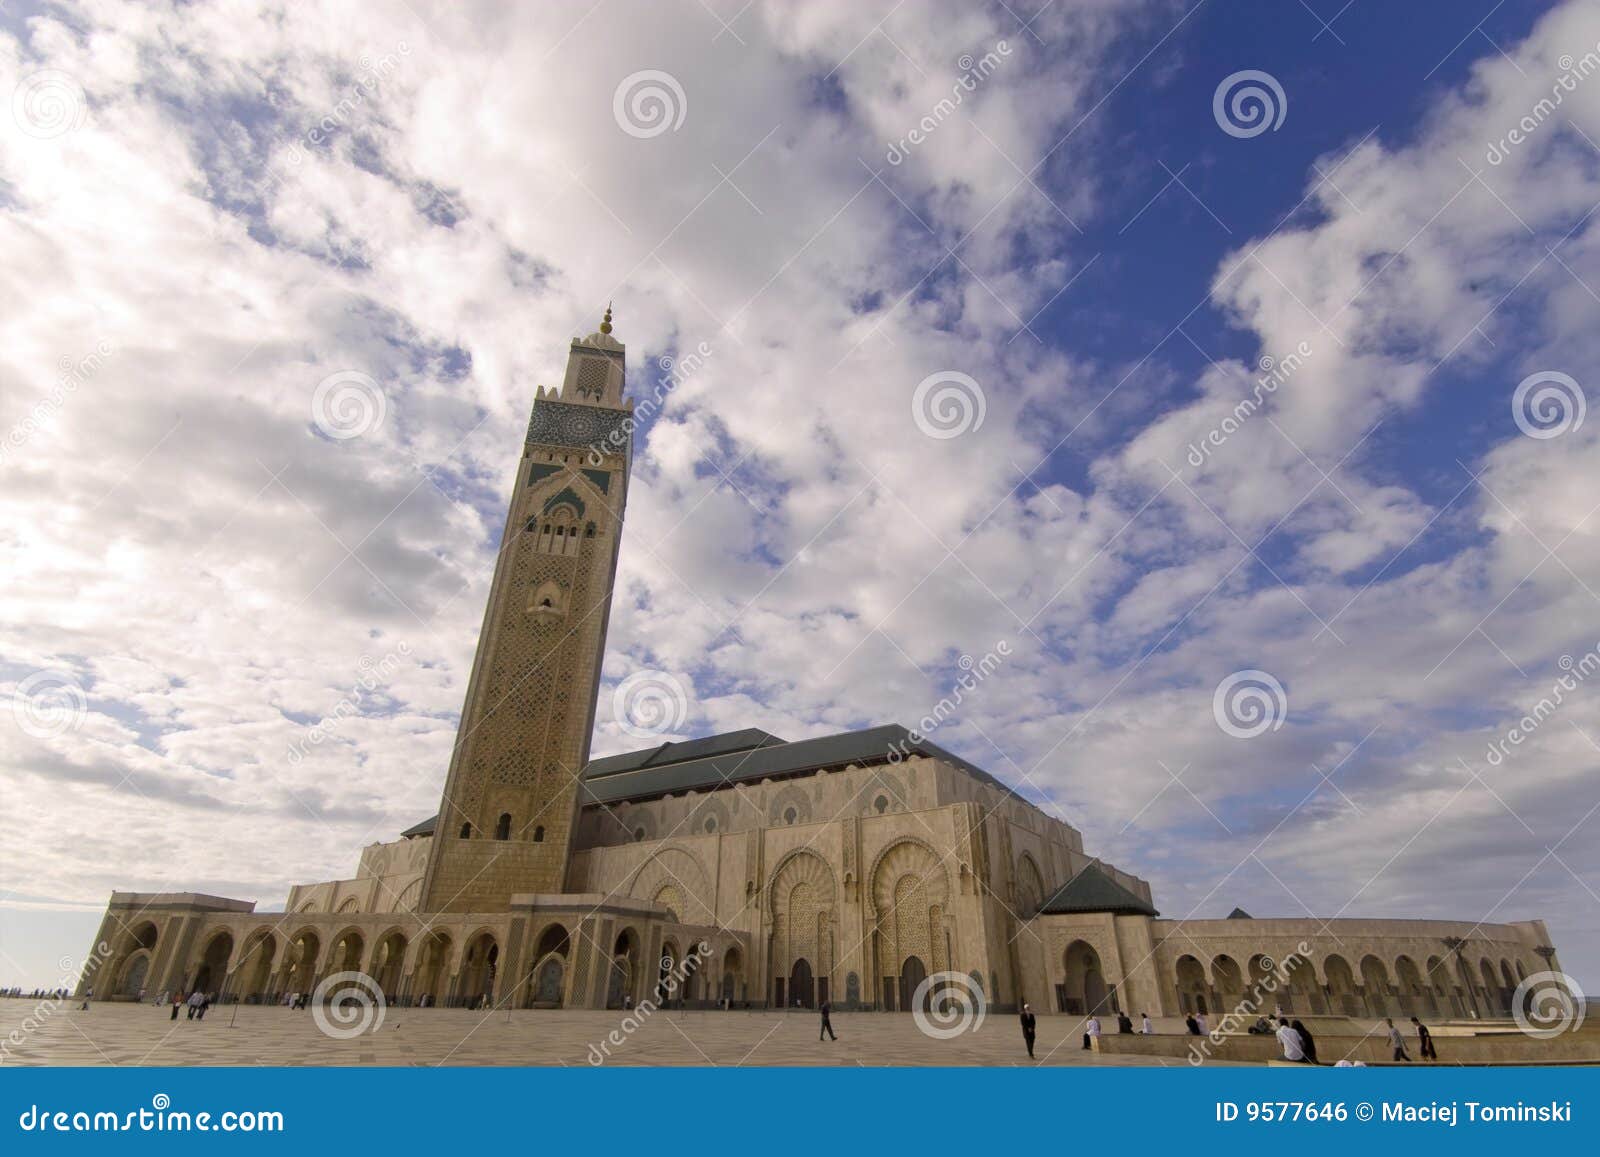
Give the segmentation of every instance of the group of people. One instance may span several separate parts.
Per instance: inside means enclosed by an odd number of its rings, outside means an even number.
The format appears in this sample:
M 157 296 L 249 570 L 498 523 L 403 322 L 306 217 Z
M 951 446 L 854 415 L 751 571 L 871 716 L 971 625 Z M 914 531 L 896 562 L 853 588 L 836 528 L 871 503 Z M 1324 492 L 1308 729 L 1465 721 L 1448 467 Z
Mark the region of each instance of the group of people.
M 14 986 L 0 990 L 0 997 L 39 1000 L 51 999 L 60 1001 L 68 998 L 69 990 L 64 987 L 56 989 L 35 989 L 25 994 L 21 986 Z
M 1398 1062 L 1412 1062 L 1407 1052 L 1404 1037 L 1392 1018 L 1386 1018 L 1388 1041 L 1393 1053 L 1392 1060 Z M 1411 1016 L 1410 1021 L 1417 1031 L 1419 1054 L 1424 1060 L 1438 1060 L 1431 1032 L 1416 1016 Z
M 1020 1011 L 1020 1023 L 1025 1044 L 1029 1057 L 1033 1059 L 1037 1033 L 1037 1018 L 1029 1003 L 1023 1002 Z M 1102 1027 L 1098 1016 L 1091 1015 L 1085 1023 L 1085 1028 L 1082 1038 L 1082 1049 L 1089 1050 L 1094 1047 L 1094 1042 L 1102 1035 Z M 1132 1018 L 1127 1013 L 1117 1012 L 1118 1031 L 1122 1034 L 1131 1034 L 1135 1032 Z M 1154 1030 L 1151 1020 L 1146 1013 L 1141 1013 L 1139 1033 L 1145 1035 L 1154 1035 Z
M 1253 1035 L 1276 1035 L 1285 1060 L 1319 1065 L 1314 1036 L 1301 1020 L 1279 1016 L 1275 1029 L 1264 1015 L 1246 1030 Z M 1029 1003 L 1023 1003 L 1020 1012 L 1021 1029 L 1028 1056 L 1033 1059 L 1037 1033 L 1037 1018 Z M 1394 1061 L 1411 1061 L 1403 1035 L 1391 1018 L 1386 1018 L 1388 1037 Z M 1417 1031 L 1419 1055 L 1426 1060 L 1438 1060 L 1431 1032 L 1413 1015 L 1410 1019 Z M 1098 1015 L 1090 1015 L 1085 1022 L 1081 1047 L 1086 1050 L 1093 1049 L 1103 1030 Z M 1185 1030 L 1191 1035 L 1208 1036 L 1209 1028 L 1206 1013 L 1200 1012 L 1185 1015 Z M 1132 1017 L 1120 1010 L 1116 1014 L 1119 1034 L 1134 1034 Z M 1147 1014 L 1141 1012 L 1139 1034 L 1154 1035 L 1152 1023 Z M 831 1032 L 826 1009 L 822 1015 L 825 1031 Z
M 1283 1058 L 1289 1061 L 1319 1064 L 1314 1039 L 1299 1019 L 1289 1021 L 1280 1017 L 1276 1034 L 1283 1051 Z M 1410 1062 L 1412 1058 L 1408 1054 L 1404 1037 L 1392 1018 L 1386 1018 L 1387 1039 L 1395 1062 Z M 1438 1060 L 1431 1032 L 1415 1015 L 1409 1019 L 1417 1031 L 1419 1055 L 1426 1060 Z
M 203 1020 L 206 1012 L 214 1001 L 214 994 L 196 990 L 186 995 L 180 990 L 171 995 L 171 1012 L 170 1019 L 177 1021 L 180 1010 L 187 1009 L 187 1020 Z M 157 1001 L 157 1006 L 166 1003 L 165 995 Z

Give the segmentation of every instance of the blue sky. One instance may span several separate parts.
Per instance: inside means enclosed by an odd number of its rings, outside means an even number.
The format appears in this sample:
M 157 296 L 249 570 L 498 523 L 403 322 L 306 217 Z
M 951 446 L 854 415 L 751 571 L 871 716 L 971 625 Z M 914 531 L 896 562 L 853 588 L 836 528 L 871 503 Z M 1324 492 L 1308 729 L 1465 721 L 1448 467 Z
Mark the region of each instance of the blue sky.
M 674 737 L 757 725 L 792 739 L 928 714 L 971 658 L 1007 643 L 1011 656 L 934 736 L 1070 819 L 1092 852 L 1151 880 L 1163 913 L 1546 919 L 1570 971 L 1600 984 L 1600 866 L 1591 832 L 1600 795 L 1600 703 L 1580 685 L 1501 762 L 1485 753 L 1600 642 L 1595 421 L 1583 422 L 1600 300 L 1600 82 L 1584 72 L 1600 41 L 1593 5 L 1093 0 L 1035 5 L 648 5 L 609 1 L 596 7 L 304 9 L 21 5 L 0 16 L 0 253 L 0 484 L 8 573 L 0 668 L 17 726 L 0 730 L 9 841 L 0 855 L 0 975 L 39 983 L 84 946 L 109 889 L 193 888 L 279 905 L 290 882 L 348 875 L 359 846 L 390 837 L 435 809 L 533 387 L 559 383 L 566 347 L 614 299 L 636 398 L 663 382 L 662 358 L 706 348 L 640 438 L 596 733 L 597 754 L 638 746 L 615 688 L 643 673 L 677 689 Z M 1276 129 L 1229 133 L 1214 111 L 1217 89 L 1238 72 L 1266 73 L 1282 94 Z M 1241 671 L 1270 676 L 1277 726 L 1243 739 L 1219 722 L 1216 690 Z M 1281 384 L 1195 467 L 1185 454 L 1238 411 L 1263 369 L 1304 348 Z M 1517 422 L 1516 390 L 1532 374 L 1558 374 L 1554 430 Z M 933 433 L 918 390 L 956 383 L 970 418 Z M 304 739 L 385 658 L 384 678 L 325 744 Z M 1496 164 L 1486 154 L 1566 77 L 1563 98 Z M 938 104 L 986 52 L 996 60 L 948 117 Z M 670 113 L 658 124 L 625 99 L 650 78 Z M 885 153 L 928 116 L 935 126 L 894 165 Z

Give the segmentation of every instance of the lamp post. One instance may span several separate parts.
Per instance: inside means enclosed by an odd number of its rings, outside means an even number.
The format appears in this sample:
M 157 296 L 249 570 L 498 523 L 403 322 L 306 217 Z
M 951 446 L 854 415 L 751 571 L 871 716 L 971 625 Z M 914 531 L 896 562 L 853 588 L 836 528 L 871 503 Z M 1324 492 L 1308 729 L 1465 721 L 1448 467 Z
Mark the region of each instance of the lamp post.
M 1455 959 L 1457 976 L 1466 981 L 1467 994 L 1470 1001 L 1474 1015 L 1479 1016 L 1479 1006 L 1470 971 L 1466 970 L 1462 954 L 1462 950 L 1467 943 L 1465 938 L 1453 936 L 1447 936 L 1442 941 L 1450 951 Z

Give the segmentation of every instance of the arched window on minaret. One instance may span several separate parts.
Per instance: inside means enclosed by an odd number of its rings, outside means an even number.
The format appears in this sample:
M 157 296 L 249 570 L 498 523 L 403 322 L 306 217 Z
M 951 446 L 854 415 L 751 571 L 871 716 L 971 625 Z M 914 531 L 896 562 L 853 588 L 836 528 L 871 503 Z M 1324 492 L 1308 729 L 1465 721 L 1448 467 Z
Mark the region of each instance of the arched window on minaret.
M 579 553 L 581 534 L 581 525 L 578 511 L 569 505 L 563 504 L 552 507 L 539 521 L 539 529 L 536 541 L 538 550 L 542 553 L 558 555 L 574 556 Z
M 464 822 L 461 827 L 459 837 L 464 840 L 472 838 L 472 826 L 470 822 Z
M 503 841 L 509 839 L 512 819 L 510 813 L 502 813 L 497 822 L 495 832 L 495 839 Z
M 566 593 L 560 584 L 554 580 L 547 580 L 535 587 L 531 594 L 527 609 L 531 613 L 556 616 L 564 614 L 566 610 Z

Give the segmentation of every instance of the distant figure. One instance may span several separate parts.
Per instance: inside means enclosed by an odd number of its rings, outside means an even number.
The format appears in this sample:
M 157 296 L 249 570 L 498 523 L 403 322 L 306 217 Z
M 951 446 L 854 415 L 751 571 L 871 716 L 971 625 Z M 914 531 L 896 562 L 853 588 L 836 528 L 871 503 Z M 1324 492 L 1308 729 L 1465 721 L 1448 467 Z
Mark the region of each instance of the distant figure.
M 1208 1020 L 1205 1012 L 1200 1012 L 1196 1014 L 1196 1020 L 1200 1035 L 1209 1035 L 1209 1030 Z
M 623 1005 L 625 1010 L 631 1010 L 633 1007 L 633 1000 L 630 994 L 624 996 L 624 1003 Z
M 1083 1035 L 1083 1049 L 1090 1050 L 1101 1036 L 1101 1027 L 1099 1019 L 1095 1016 L 1091 1015 L 1086 1023 L 1086 1029 Z
M 1392 1018 L 1386 1018 L 1385 1022 L 1387 1026 L 1389 1043 L 1393 1051 L 1393 1061 L 1404 1061 L 1408 1063 L 1412 1060 L 1406 1052 L 1404 1039 L 1400 1031 L 1395 1025 Z
M 196 990 L 189 995 L 187 1002 L 187 1019 L 191 1021 L 195 1019 L 197 1014 L 204 1003 L 204 994 Z
M 174 1021 L 178 1019 L 179 1012 L 184 1003 L 184 995 L 180 989 L 174 992 L 172 999 L 172 1009 L 170 1019 Z
M 1202 1035 L 1197 1020 L 1193 1014 L 1188 1014 L 1185 1018 L 1185 1025 L 1189 1034 L 1198 1036 Z
M 1265 1017 L 1258 1017 L 1257 1021 L 1252 1024 L 1248 1029 L 1248 1033 L 1254 1035 L 1271 1034 L 1274 1030 Z
M 80 1006 L 80 1011 L 88 1010 L 95 991 L 91 985 L 86 991 L 85 996 Z
M 196 1020 L 203 1020 L 205 1014 L 212 1005 L 214 994 L 210 993 L 203 993 L 200 1006 L 196 1016 Z
M 1304 1051 L 1303 1037 L 1285 1020 L 1280 1019 L 1276 1035 L 1283 1053 L 1283 1059 L 1294 1062 L 1305 1062 L 1307 1058 Z
M 1021 1029 L 1029 1057 L 1033 1060 L 1036 1035 L 1036 1017 L 1028 1003 L 1023 1003 L 1020 1015 Z
M 1153 1035 L 1153 1028 L 1151 1020 L 1146 1013 L 1141 1013 L 1141 1033 L 1144 1035 Z
M 1307 1063 L 1320 1064 L 1318 1059 L 1314 1040 L 1311 1034 L 1300 1019 L 1294 1019 L 1291 1026 L 1301 1038 L 1303 1050 Z
M 1122 1034 L 1133 1034 L 1133 1026 L 1131 1018 L 1124 1012 L 1118 1012 L 1118 1031 Z
M 836 1041 L 837 1038 L 831 1025 L 830 1017 L 831 1013 L 831 1002 L 825 1000 L 819 1005 L 820 1015 L 819 1043 L 822 1039 L 822 1034 L 826 1033 L 829 1038 Z
M 1410 1020 L 1417 1030 L 1419 1045 L 1419 1054 L 1424 1060 L 1437 1061 L 1437 1055 L 1431 1033 L 1427 1027 L 1415 1016 L 1411 1016 Z

